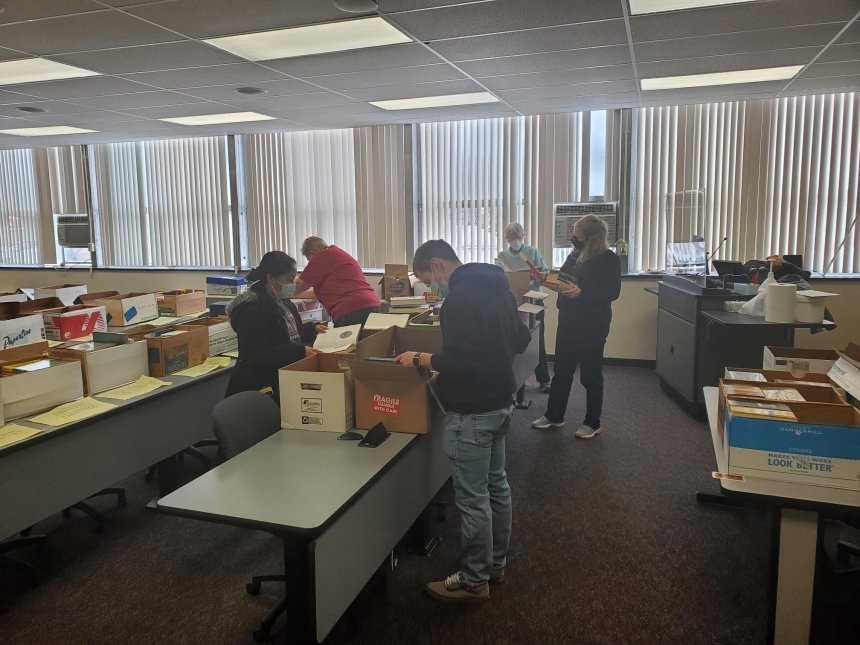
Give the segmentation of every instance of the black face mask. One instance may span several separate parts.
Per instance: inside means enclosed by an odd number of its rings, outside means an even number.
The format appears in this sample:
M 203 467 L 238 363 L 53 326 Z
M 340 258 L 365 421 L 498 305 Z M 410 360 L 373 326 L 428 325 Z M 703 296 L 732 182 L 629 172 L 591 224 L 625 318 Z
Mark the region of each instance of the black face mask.
M 578 250 L 581 250 L 585 248 L 585 241 L 577 239 L 578 238 L 570 238 L 574 248 Z

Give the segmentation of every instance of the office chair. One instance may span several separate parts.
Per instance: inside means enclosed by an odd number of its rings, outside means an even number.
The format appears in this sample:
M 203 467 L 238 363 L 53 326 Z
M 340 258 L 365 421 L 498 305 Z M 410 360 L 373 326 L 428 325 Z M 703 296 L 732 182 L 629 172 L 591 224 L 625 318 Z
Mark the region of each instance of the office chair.
M 219 444 L 219 454 L 226 460 L 234 457 L 269 436 L 280 430 L 280 412 L 278 406 L 271 397 L 258 391 L 248 391 L 235 394 L 218 403 L 213 410 L 213 430 Z M 268 640 L 272 627 L 277 619 L 286 609 L 286 597 L 268 613 L 261 622 L 260 629 L 254 632 L 254 639 L 258 642 Z M 263 575 L 253 576 L 246 586 L 246 591 L 252 595 L 258 595 L 262 582 L 285 582 L 285 575 Z

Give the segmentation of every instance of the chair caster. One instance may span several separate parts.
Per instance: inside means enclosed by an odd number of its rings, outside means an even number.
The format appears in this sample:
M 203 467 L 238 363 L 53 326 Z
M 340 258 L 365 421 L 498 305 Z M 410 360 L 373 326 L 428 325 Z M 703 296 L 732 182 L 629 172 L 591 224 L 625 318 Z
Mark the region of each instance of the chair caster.
M 253 638 L 254 642 L 259 643 L 263 643 L 267 642 L 271 640 L 271 635 L 269 630 L 258 629 L 253 632 Z
M 246 583 L 245 587 L 246 591 L 249 595 L 255 596 L 260 593 L 261 585 L 259 582 L 252 582 L 250 583 Z

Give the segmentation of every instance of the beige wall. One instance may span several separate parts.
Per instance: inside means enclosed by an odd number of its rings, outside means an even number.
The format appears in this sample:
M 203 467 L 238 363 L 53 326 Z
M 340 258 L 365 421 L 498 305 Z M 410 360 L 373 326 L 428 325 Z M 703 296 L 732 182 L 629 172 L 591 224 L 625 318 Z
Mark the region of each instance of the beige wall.
M 19 287 L 37 287 L 68 283 L 86 283 L 91 292 L 108 290 L 127 291 L 154 291 L 178 288 L 205 288 L 205 277 L 213 272 L 127 271 L 96 271 L 91 274 L 85 270 L 22 269 L 18 270 L 0 270 L 0 292 L 13 290 Z M 623 280 L 621 296 L 613 305 L 613 322 L 604 355 L 611 358 L 654 360 L 656 355 L 657 298 L 643 289 L 656 286 L 656 281 L 630 278 Z M 829 306 L 838 324 L 838 330 L 813 335 L 801 329 L 796 336 L 796 346 L 817 348 L 844 347 L 849 341 L 860 342 L 860 280 L 834 280 L 813 280 L 813 288 L 840 294 Z M 551 294 L 547 299 L 547 353 L 554 353 L 557 324 L 557 310 L 555 306 L 555 295 Z M 380 276 L 368 276 L 369 281 L 376 287 Z

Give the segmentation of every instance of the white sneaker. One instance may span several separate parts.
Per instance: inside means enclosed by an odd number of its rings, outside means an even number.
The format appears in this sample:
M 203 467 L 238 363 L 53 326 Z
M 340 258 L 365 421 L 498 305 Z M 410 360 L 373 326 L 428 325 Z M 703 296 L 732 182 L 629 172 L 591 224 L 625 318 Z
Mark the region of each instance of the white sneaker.
M 564 427 L 565 423 L 563 422 L 553 422 L 549 420 L 545 417 L 541 417 L 533 422 L 532 422 L 531 426 L 536 429 L 540 429 L 559 428 Z
M 583 424 L 576 430 L 575 435 L 576 437 L 582 439 L 588 439 L 592 438 L 601 432 L 601 428 L 594 429 L 589 426 Z

